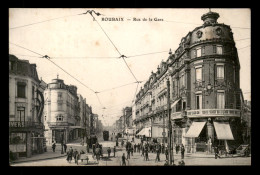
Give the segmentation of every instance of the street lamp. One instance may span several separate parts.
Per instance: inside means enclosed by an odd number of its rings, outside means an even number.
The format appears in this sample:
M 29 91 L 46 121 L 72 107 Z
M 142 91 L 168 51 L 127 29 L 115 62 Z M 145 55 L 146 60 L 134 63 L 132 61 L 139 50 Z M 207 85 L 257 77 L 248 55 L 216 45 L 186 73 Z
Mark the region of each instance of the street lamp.
M 172 129 L 171 120 L 170 105 L 170 85 L 169 78 L 167 78 L 167 104 L 168 120 L 168 133 L 169 131 L 168 138 L 168 154 L 169 152 L 168 161 L 171 166 L 174 162 L 173 154 L 172 145 Z
M 64 134 L 64 130 L 62 130 L 61 137 L 61 154 L 64 154 L 63 147 Z

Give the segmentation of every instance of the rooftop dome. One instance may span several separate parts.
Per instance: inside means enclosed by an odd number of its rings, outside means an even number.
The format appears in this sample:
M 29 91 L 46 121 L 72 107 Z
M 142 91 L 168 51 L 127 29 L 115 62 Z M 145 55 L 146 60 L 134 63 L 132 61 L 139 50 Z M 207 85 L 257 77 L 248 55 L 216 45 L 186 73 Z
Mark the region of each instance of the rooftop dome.
M 203 20 L 204 24 L 213 24 L 217 23 L 217 19 L 219 18 L 219 14 L 218 13 L 209 11 L 208 13 L 202 15 L 201 19 Z

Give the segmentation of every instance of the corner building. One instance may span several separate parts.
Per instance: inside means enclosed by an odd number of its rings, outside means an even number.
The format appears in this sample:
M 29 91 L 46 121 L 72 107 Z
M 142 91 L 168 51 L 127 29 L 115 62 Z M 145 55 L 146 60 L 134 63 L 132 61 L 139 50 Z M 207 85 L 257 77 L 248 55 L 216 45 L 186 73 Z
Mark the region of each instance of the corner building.
M 44 92 L 45 103 L 44 114 L 45 135 L 46 136 L 48 145 L 50 145 L 54 142 L 59 143 L 69 143 L 67 142 L 80 138 L 79 133 L 82 128 L 80 121 L 81 120 L 80 115 L 80 111 L 79 100 L 77 94 L 77 87 L 72 85 L 65 85 L 63 79 L 53 79 L 51 83 L 48 84 L 46 89 Z
M 45 81 L 39 80 L 37 71 L 36 64 L 30 64 L 28 60 L 22 60 L 13 55 L 9 55 L 9 150 L 14 154 L 16 158 L 23 157 L 30 157 L 34 154 L 38 154 L 46 151 L 45 146 L 44 128 L 43 121 L 44 100 L 43 96 L 43 92 L 46 86 Z
M 167 107 L 167 93 L 168 91 L 166 83 L 168 78 L 170 82 L 170 89 L 171 117 L 173 129 L 173 144 L 184 144 L 186 148 L 186 152 L 207 151 L 212 152 L 212 145 L 220 145 L 224 149 L 229 149 L 230 146 L 237 145 L 242 142 L 240 130 L 242 94 L 240 87 L 239 76 L 240 67 L 239 60 L 231 28 L 227 25 L 217 23 L 220 14 L 213 12 L 208 12 L 201 17 L 204 23 L 182 38 L 179 46 L 173 54 L 170 50 L 170 55 L 165 63 L 162 61 L 156 73 L 152 73 L 149 79 L 137 94 L 135 103 L 136 111 L 134 111 L 136 115 L 135 123 L 138 128 L 149 128 L 150 132 L 149 138 L 159 139 L 163 138 L 162 132 L 165 125 L 165 142 L 167 142 L 167 128 L 168 124 Z

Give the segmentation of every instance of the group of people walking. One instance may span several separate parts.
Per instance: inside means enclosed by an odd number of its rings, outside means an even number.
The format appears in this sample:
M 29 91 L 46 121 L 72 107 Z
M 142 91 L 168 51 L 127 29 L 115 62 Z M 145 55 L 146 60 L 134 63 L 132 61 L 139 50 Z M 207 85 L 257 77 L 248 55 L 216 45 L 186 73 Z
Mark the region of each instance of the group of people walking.
M 163 144 L 151 142 L 152 143 L 145 142 L 147 143 L 143 142 L 137 144 L 132 142 L 126 142 L 126 150 L 127 156 L 126 158 L 124 153 L 122 156 L 122 165 L 126 165 L 126 160 L 130 159 L 130 156 L 133 155 L 134 152 L 141 153 L 141 156 L 145 158 L 144 159 L 145 161 L 149 161 L 149 153 L 156 153 L 156 157 L 155 162 L 160 162 L 160 154 L 165 154 L 166 161 L 167 159 L 168 161 L 169 150 L 168 152 L 168 147 Z M 184 159 L 185 147 L 184 149 L 183 143 L 180 147 L 180 145 L 176 145 L 176 151 L 177 155 L 180 149 L 181 152 L 181 158 Z M 123 145 L 123 143 L 120 144 Z

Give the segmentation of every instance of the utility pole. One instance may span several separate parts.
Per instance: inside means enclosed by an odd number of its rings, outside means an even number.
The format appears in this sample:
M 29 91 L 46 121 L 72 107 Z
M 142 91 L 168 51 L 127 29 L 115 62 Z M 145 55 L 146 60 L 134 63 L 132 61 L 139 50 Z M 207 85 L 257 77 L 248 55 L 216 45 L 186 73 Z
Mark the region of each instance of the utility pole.
M 171 120 L 170 105 L 170 85 L 169 78 L 167 78 L 167 104 L 168 120 L 168 132 L 169 130 L 168 138 L 169 142 L 168 140 L 168 154 L 169 152 L 168 161 L 171 166 L 174 162 L 173 154 L 172 135 L 172 129 Z

